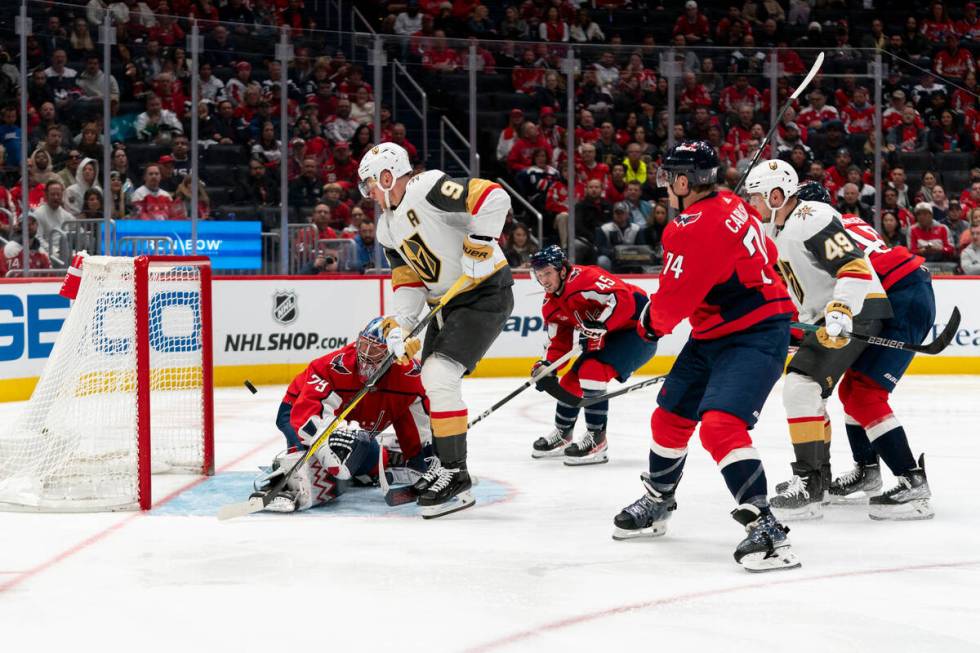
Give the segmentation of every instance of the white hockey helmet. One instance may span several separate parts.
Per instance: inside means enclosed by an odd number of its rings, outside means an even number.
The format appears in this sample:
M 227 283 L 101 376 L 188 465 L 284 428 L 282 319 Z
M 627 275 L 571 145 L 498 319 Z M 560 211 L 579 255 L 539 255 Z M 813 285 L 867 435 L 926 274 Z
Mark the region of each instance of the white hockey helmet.
M 778 159 L 772 159 L 758 164 L 748 174 L 745 185 L 746 191 L 750 194 L 761 194 L 766 205 L 770 210 L 775 211 L 783 206 L 788 199 L 797 192 L 799 185 L 799 180 L 797 172 L 788 162 Z M 777 188 L 783 192 L 784 200 L 780 206 L 772 206 L 770 199 L 771 191 Z
M 363 155 L 358 170 L 359 178 L 358 187 L 363 197 L 368 197 L 372 181 L 380 187 L 384 193 L 386 202 L 390 210 L 389 193 L 397 179 L 412 172 L 412 168 L 407 151 L 399 145 L 390 142 L 376 145 Z M 386 188 L 380 184 L 381 173 L 387 169 L 393 177 L 391 186 Z

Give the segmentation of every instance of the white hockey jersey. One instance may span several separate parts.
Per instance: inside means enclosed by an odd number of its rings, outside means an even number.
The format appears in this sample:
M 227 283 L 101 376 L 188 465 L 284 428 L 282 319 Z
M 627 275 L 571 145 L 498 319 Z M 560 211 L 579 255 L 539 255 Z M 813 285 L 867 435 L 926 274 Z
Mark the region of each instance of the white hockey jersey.
M 377 238 L 384 248 L 392 268 L 395 310 L 401 324 L 410 328 L 414 324 L 425 301 L 435 301 L 445 293 L 462 274 L 463 241 L 468 235 L 491 238 L 495 268 L 506 267 L 506 259 L 497 241 L 511 207 L 510 197 L 499 184 L 479 178 L 452 178 L 440 170 L 430 170 L 415 176 L 408 182 L 404 196 L 394 211 L 385 211 L 378 225 Z
M 799 313 L 800 321 L 813 323 L 823 318 L 825 307 L 832 301 L 840 301 L 849 306 L 855 316 L 860 315 L 867 319 L 891 317 L 891 311 L 885 292 L 864 251 L 846 231 L 839 213 L 829 205 L 820 202 L 800 201 L 781 228 L 773 225 L 771 235 L 778 249 L 778 268 L 784 279 Z

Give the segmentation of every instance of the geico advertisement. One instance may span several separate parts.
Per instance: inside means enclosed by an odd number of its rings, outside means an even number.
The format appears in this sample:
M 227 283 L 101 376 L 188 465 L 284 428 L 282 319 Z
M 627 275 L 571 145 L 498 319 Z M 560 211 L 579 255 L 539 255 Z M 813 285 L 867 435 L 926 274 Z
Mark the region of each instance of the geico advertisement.
M 0 379 L 39 377 L 69 311 L 69 301 L 57 295 L 62 282 L 17 283 L 0 283 Z
M 380 312 L 379 281 L 375 279 L 353 280 L 220 280 L 216 281 L 213 296 L 215 365 L 271 364 L 276 363 L 302 363 L 353 341 L 358 331 Z

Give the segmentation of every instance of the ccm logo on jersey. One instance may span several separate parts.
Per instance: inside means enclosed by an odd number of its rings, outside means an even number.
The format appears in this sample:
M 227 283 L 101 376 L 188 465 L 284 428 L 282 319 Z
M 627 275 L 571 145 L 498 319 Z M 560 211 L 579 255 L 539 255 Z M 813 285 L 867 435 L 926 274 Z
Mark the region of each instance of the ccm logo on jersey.
M 693 214 L 682 214 L 676 217 L 675 221 L 680 227 L 686 226 L 695 222 L 700 218 L 702 214 L 701 211 Z

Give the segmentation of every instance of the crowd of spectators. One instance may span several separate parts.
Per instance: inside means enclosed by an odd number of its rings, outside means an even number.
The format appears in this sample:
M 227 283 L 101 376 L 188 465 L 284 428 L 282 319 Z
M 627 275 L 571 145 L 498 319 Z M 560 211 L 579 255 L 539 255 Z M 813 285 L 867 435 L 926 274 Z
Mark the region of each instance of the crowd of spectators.
M 660 158 L 671 140 L 702 138 L 715 147 L 723 164 L 720 181 L 732 187 L 769 128 L 770 107 L 784 105 L 819 47 L 828 53 L 824 68 L 805 95 L 792 102 L 764 155 L 785 158 L 803 178 L 823 182 L 840 210 L 880 224 L 888 242 L 903 242 L 943 269 L 976 270 L 975 228 L 980 222 L 980 113 L 976 96 L 980 25 L 974 3 L 914 7 L 874 0 L 743 0 L 699 5 L 696 0 L 397 0 L 359 5 L 368 22 L 384 36 L 389 59 L 400 58 L 427 91 L 434 110 L 464 122 L 468 50 L 473 45 L 479 72 L 481 176 L 503 175 L 544 217 L 544 240 L 575 248 L 578 259 L 622 271 L 645 270 L 659 262 L 661 234 L 669 219 L 664 193 L 654 182 Z M 69 253 L 59 235 L 68 220 L 99 219 L 107 203 L 113 219 L 187 219 L 191 212 L 190 118 L 199 119 L 198 219 L 262 219 L 267 231 L 279 226 L 281 168 L 285 165 L 290 223 L 310 225 L 290 244 L 309 272 L 356 271 L 385 265 L 374 253 L 374 206 L 356 191 L 357 161 L 374 143 L 376 109 L 382 140 L 404 145 L 417 169 L 423 169 L 421 131 L 403 123 L 375 93 L 348 37 L 346 50 L 318 26 L 317 8 L 300 0 L 81 0 L 29 4 L 35 32 L 28 39 L 28 134 L 20 133 L 16 39 L 12 34 L 0 44 L 0 237 L 21 246 L 19 160 L 27 156 L 31 251 L 62 265 Z M 513 266 L 522 268 L 539 243 L 534 219 L 517 203 L 500 242 Z M 567 176 L 565 76 L 560 64 L 572 46 L 581 66 L 574 85 L 574 180 Z M 190 67 L 185 46 L 192 16 L 203 34 L 198 106 L 192 108 Z M 97 30 L 107 12 L 116 22 L 111 71 L 103 71 Z M 108 84 L 110 107 L 110 189 L 103 190 L 103 94 Z M 289 26 L 295 55 L 285 72 L 273 54 L 280 26 Z M 883 183 L 874 183 L 876 103 L 882 112 Z M 677 71 L 674 122 L 670 123 L 668 80 L 660 71 L 670 51 Z M 888 68 L 878 98 L 867 66 L 879 52 Z M 766 64 L 773 52 L 780 67 L 774 99 Z M 18 266 L 22 249 L 4 244 L 4 267 Z M 282 79 L 286 80 L 286 116 L 281 112 Z M 286 119 L 288 135 L 281 141 L 281 120 Z

